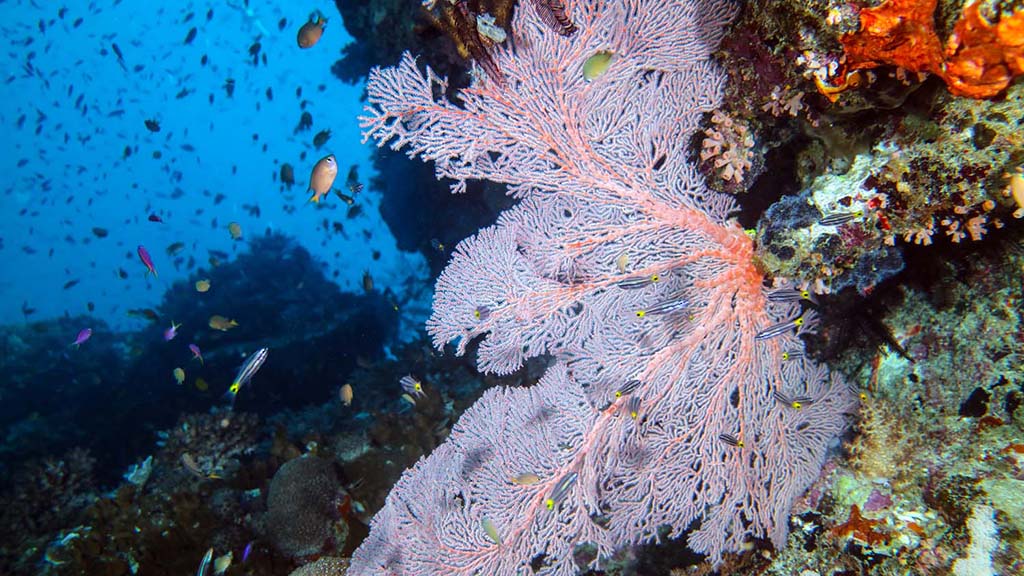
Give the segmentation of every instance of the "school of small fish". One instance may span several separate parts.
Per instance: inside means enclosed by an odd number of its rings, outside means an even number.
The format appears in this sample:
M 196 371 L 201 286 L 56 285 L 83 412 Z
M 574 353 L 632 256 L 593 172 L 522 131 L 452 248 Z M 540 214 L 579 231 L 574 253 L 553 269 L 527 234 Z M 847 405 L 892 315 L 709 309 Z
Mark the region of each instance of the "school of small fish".
M 129 294 L 138 294 L 138 280 L 147 292 L 160 289 L 164 270 L 170 268 L 178 275 L 192 271 L 205 259 L 212 269 L 233 256 L 206 243 L 190 232 L 205 226 L 227 228 L 229 239 L 241 243 L 262 211 L 255 194 L 232 190 L 242 162 L 203 162 L 213 140 L 202 131 L 206 123 L 210 134 L 223 134 L 216 121 L 229 109 L 253 106 L 242 113 L 256 115 L 273 101 L 280 77 L 306 65 L 282 56 L 336 50 L 341 39 L 332 35 L 323 11 L 298 11 L 298 5 L 264 6 L 245 1 L 221 3 L 197 13 L 188 2 L 161 8 L 161 32 L 173 35 L 175 48 L 154 58 L 148 34 L 127 35 L 120 25 L 103 34 L 102 26 L 133 19 L 117 12 L 138 8 L 116 0 L 110 5 L 95 3 L 61 6 L 32 2 L 39 15 L 36 20 L 11 19 L 4 24 L 12 46 L 9 56 L 20 64 L 5 70 L 5 83 L 19 93 L 44 93 L 47 97 L 10 103 L 8 133 L 14 140 L 47 139 L 37 160 L 58 170 L 40 171 L 29 153 L 15 159 L 17 169 L 3 193 L 13 200 L 24 183 L 41 193 L 20 209 L 11 204 L 23 226 L 6 239 L 20 238 L 20 256 L 53 260 L 62 252 L 59 242 L 43 240 L 43 217 L 61 203 L 90 223 L 78 235 L 73 217 L 57 221 L 67 250 L 89 251 L 81 269 L 64 268 L 65 277 L 54 287 L 74 295 L 110 282 L 109 277 L 84 272 L 106 266 Z M 341 209 L 342 218 L 324 217 L 315 228 L 324 234 L 320 245 L 329 249 L 334 235 L 352 243 L 371 240 L 375 230 L 371 222 L 352 236 L 346 221 L 357 221 L 366 213 L 357 198 L 364 188 L 356 164 L 351 164 L 343 189 L 335 189 L 340 157 L 327 153 L 314 162 L 307 154 L 332 145 L 331 119 L 315 118 L 316 94 L 324 91 L 324 86 L 295 85 L 294 112 L 299 121 L 281 134 L 250 133 L 253 150 L 230 150 L 245 160 L 270 153 L 269 143 L 299 137 L 300 150 L 285 153 L 291 158 L 260 158 L 258 162 L 274 164 L 267 183 L 281 187 L 284 214 L 303 214 L 301 200 L 291 195 L 296 170 L 309 170 L 310 213 Z M 188 164 L 196 164 L 201 181 L 226 179 L 222 190 L 190 189 Z M 232 36 L 224 34 L 224 25 L 237 26 L 239 19 L 253 33 L 249 43 L 231 47 Z M 68 55 L 70 65 L 53 59 L 58 41 L 96 47 Z M 112 309 L 124 317 L 153 321 L 157 316 L 144 306 L 118 308 L 115 300 Z M 126 197 L 116 205 L 126 205 L 143 197 L 135 214 L 119 219 L 111 199 L 121 192 Z M 50 193 L 69 181 L 94 183 L 98 189 Z M 29 296 L 16 309 L 26 321 L 40 309 Z M 271 38 L 295 34 L 296 44 L 268 51 Z M 236 52 L 248 55 L 239 68 L 222 56 Z M 211 289 L 210 278 L 195 281 L 195 291 L 201 295 Z M 339 205 L 320 205 L 333 191 L 343 202 Z M 129 189 L 113 180 L 120 177 L 139 181 Z M 180 105 L 189 109 L 185 123 L 175 108 Z M 69 161 L 56 164 L 46 157 L 59 154 Z M 82 307 L 94 313 L 98 304 L 89 299 Z M 191 211 L 182 208 L 179 199 L 189 199 Z M 54 301 L 74 306 L 74 297 Z M 223 324 L 213 329 L 225 331 L 234 326 Z M 0 257 L 6 247 L 0 234 Z M 136 265 L 145 272 L 136 276 Z

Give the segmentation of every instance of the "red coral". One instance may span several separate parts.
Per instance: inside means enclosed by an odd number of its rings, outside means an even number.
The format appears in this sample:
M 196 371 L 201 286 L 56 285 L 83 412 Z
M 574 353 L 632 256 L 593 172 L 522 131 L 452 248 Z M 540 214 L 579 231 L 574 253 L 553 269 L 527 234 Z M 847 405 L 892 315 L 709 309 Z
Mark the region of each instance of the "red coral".
M 954 94 L 979 98 L 985 98 L 995 96 L 1007 87 L 1014 77 L 1024 74 L 1024 9 L 1001 18 L 996 24 L 989 23 L 980 13 L 980 0 L 964 8 L 963 16 L 957 23 L 946 47 L 945 80 Z
M 843 536 L 851 533 L 854 538 L 873 546 L 888 541 L 888 535 L 875 531 L 874 527 L 882 521 L 869 519 L 862 517 L 858 505 L 854 504 L 851 508 L 850 514 L 848 519 L 845 523 L 836 526 L 831 529 L 831 533 L 836 536 Z
M 937 0 L 889 0 L 876 7 L 864 9 L 860 12 L 860 29 L 856 32 L 843 35 L 840 39 L 846 55 L 846 72 L 874 68 L 883 65 L 894 65 L 915 72 L 937 72 L 943 57 L 942 47 L 934 28 L 934 16 Z
M 856 32 L 845 34 L 839 39 L 844 48 L 846 62 L 840 76 L 844 80 L 841 86 L 829 86 L 819 82 L 818 89 L 833 101 L 839 92 L 857 84 L 854 80 L 856 71 L 886 65 L 896 66 L 914 72 L 929 72 L 942 77 L 953 94 L 975 98 L 994 97 L 1007 87 L 1014 77 L 1024 74 L 1024 9 L 1005 15 L 996 23 L 989 23 L 980 13 L 980 0 L 965 7 L 944 49 L 935 31 L 934 18 L 937 0 L 888 0 L 876 7 L 860 11 L 860 29 Z

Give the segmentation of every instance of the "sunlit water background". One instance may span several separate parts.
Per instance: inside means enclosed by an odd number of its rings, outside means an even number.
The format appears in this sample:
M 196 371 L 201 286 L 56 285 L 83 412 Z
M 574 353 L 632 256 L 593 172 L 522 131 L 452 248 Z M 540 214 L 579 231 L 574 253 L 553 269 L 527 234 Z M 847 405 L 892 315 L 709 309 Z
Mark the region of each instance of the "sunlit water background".
M 6 43 L 0 98 L 0 161 L 2 172 L 0 223 L 0 323 L 22 322 L 24 306 L 35 310 L 29 320 L 87 313 L 88 302 L 96 304 L 93 314 L 119 329 L 137 328 L 143 320 L 127 317 L 128 309 L 157 307 L 164 290 L 189 272 L 164 251 L 175 242 L 185 243 L 178 257 L 208 268 L 209 249 L 237 254 L 248 239 L 271 230 L 291 235 L 327 265 L 326 273 L 345 290 L 359 291 L 364 272 L 369 270 L 379 288 L 389 287 L 403 302 L 404 332 L 421 327 L 426 308 L 427 267 L 421 254 L 401 252 L 379 214 L 380 195 L 369 186 L 371 145 L 362 145 L 357 121 L 363 85 L 346 86 L 329 73 L 348 37 L 331 2 L 229 2 L 165 4 L 127 0 L 94 3 L 4 2 L 2 30 Z M 334 187 L 343 190 L 350 165 L 356 164 L 365 190 L 356 198 L 364 214 L 348 220 L 347 207 L 336 195 L 316 206 L 307 202 L 306 186 L 313 163 L 328 152 L 337 155 L 340 171 Z M 317 8 L 329 17 L 325 35 L 311 50 L 297 49 L 295 32 Z M 135 251 L 142 244 L 152 255 L 160 278 L 148 277 Z M 284 190 L 276 177 L 285 161 L 294 166 L 296 185 Z M 314 119 L 312 129 L 295 133 L 303 103 Z M 312 144 L 314 133 L 329 128 L 332 138 L 318 151 Z M 244 238 L 234 242 L 227 229 L 230 222 L 240 223 Z M 342 221 L 348 239 L 329 230 L 333 221 Z M 124 55 L 124 71 L 111 47 L 116 43 Z M 160 132 L 149 132 L 145 120 L 159 121 Z M 256 66 L 249 50 L 256 41 L 260 44 Z M 229 98 L 224 85 L 231 78 L 236 86 Z M 147 221 L 152 212 L 163 217 L 163 224 Z M 108 237 L 98 239 L 92 228 L 108 230 Z M 190 45 L 184 42 L 192 27 L 198 30 Z

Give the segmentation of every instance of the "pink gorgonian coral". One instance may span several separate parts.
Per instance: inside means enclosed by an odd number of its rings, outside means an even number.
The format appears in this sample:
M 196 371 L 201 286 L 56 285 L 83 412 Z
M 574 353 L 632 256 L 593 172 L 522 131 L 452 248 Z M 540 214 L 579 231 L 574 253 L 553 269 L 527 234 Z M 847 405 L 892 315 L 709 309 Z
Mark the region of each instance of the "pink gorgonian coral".
M 557 34 L 532 9 L 517 9 L 508 43 L 494 47 L 491 57 L 503 73 L 500 85 L 485 77 L 458 95 L 458 103 L 444 99 L 446 82 L 405 55 L 397 67 L 372 71 L 368 87 L 369 107 L 362 121 L 367 137 L 435 162 L 437 176 L 453 179 L 456 192 L 471 178 L 504 183 L 520 202 L 493 225 L 461 243 L 438 281 L 429 331 L 438 347 L 455 341 L 458 354 L 479 337 L 478 363 L 482 371 L 508 375 L 531 357 L 550 355 L 555 362 L 534 387 L 490 390 L 458 420 L 449 440 L 403 475 L 372 522 L 370 535 L 354 556 L 350 574 L 575 574 L 574 549 L 587 543 L 596 551 L 595 566 L 621 547 L 686 534 L 688 545 L 716 562 L 754 537 L 784 543 L 791 504 L 816 477 L 829 444 L 845 426 L 856 399 L 839 378 L 805 357 L 798 333 L 812 325 L 813 315 L 802 313 L 795 289 L 769 290 L 754 263 L 752 241 L 730 217 L 735 202 L 705 186 L 686 149 L 704 115 L 720 103 L 724 76 L 709 58 L 736 8 L 729 0 L 566 1 L 565 14 L 577 30 L 571 37 Z M 583 63 L 600 50 L 614 54 L 607 71 L 595 78 L 584 78 Z

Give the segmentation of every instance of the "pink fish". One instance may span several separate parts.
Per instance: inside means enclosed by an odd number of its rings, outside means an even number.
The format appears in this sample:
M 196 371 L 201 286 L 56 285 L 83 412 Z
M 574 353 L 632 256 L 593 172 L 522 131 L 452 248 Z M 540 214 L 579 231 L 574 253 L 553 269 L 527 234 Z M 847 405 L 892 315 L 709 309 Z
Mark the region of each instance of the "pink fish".
M 151 272 L 155 276 L 153 277 L 158 277 L 157 273 L 149 253 L 142 245 L 139 245 L 137 249 L 138 254 L 140 259 L 147 269 L 147 274 Z
M 77 336 L 75 340 L 71 345 L 77 348 L 82 344 L 90 339 L 92 335 L 92 328 L 85 328 L 80 331 Z
M 165 330 L 163 334 L 164 340 L 167 341 L 173 340 L 177 335 L 177 330 L 181 325 L 180 323 L 176 324 L 172 321 L 171 327 Z
M 194 343 L 189 343 L 188 347 L 193 354 L 193 359 L 198 359 L 203 365 L 204 363 L 200 348 Z

